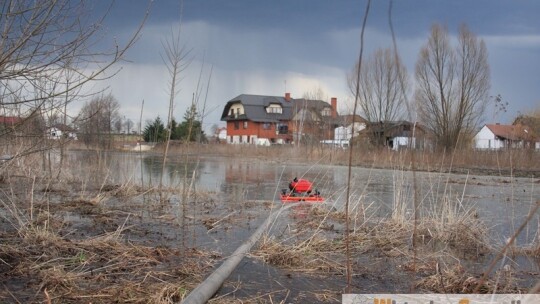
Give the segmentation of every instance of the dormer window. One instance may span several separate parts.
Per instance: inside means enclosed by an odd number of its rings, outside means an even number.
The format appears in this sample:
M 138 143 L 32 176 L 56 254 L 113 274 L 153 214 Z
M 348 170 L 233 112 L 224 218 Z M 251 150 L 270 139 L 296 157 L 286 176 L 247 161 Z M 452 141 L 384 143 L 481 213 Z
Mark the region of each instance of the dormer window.
M 331 116 L 331 109 L 327 108 L 325 108 L 321 111 L 321 115 L 324 116 Z
M 266 108 L 266 112 L 269 113 L 278 114 L 282 114 L 282 109 L 281 105 L 277 104 L 271 104 L 267 107 Z
M 236 102 L 231 105 L 229 112 L 229 116 L 232 117 L 237 118 L 244 113 L 245 113 L 243 105 L 239 102 Z

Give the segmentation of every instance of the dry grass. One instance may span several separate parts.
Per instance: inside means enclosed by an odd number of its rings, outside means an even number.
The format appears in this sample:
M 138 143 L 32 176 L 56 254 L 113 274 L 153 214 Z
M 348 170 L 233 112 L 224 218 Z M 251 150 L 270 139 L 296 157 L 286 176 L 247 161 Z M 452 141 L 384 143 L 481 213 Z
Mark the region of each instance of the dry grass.
M 412 271 L 428 276 L 417 283 L 417 288 L 438 292 L 443 288 L 451 292 L 463 292 L 475 287 L 470 274 L 457 272 L 458 268 L 450 268 L 439 271 L 438 260 L 459 260 L 455 256 L 477 257 L 492 252 L 487 235 L 487 228 L 475 215 L 474 208 L 465 208 L 460 200 L 447 198 L 437 208 L 423 214 L 416 223 L 421 249 L 418 256 L 413 255 L 412 238 L 415 223 L 411 215 L 402 204 L 396 203 L 393 210 L 386 219 L 375 216 L 365 216 L 378 210 L 368 210 L 362 213 L 350 213 L 359 218 L 350 218 L 351 222 L 359 223 L 351 233 L 349 245 L 353 259 L 359 259 L 367 254 L 375 258 L 390 258 L 401 262 L 402 275 Z M 343 275 L 345 268 L 344 244 L 343 235 L 345 213 L 323 205 L 311 205 L 304 218 L 300 218 L 289 230 L 291 235 L 284 235 L 280 241 L 273 238 L 263 239 L 254 255 L 265 262 L 278 267 L 307 274 Z M 369 265 L 354 264 L 353 269 L 354 273 L 372 272 L 374 276 L 379 272 L 386 272 L 386 269 L 371 269 Z M 505 291 L 511 291 L 514 285 L 508 279 L 498 284 Z
M 330 245 L 326 239 L 313 239 L 309 242 L 305 242 L 297 245 L 287 245 L 282 242 L 277 242 L 274 238 L 268 237 L 264 237 L 260 242 L 258 249 L 253 252 L 252 255 L 263 260 L 267 263 L 283 268 L 312 274 L 325 275 L 342 274 L 344 266 L 332 258 L 336 248 Z
M 526 290 L 517 286 L 515 277 L 511 270 L 504 268 L 501 272 L 496 274 L 495 280 L 489 280 L 481 283 L 478 277 L 470 273 L 461 265 L 458 264 L 441 270 L 437 267 L 436 272 L 420 280 L 416 283 L 416 287 L 425 292 L 448 293 L 474 293 L 476 289 L 481 293 L 515 293 L 526 292 Z
M 461 149 L 451 153 L 424 151 L 418 151 L 416 157 L 416 170 L 422 171 L 463 172 L 498 175 L 529 176 L 540 177 L 540 153 L 532 150 L 525 150 L 483 151 L 468 149 Z M 170 149 L 170 154 L 192 153 L 235 157 L 239 155 L 262 159 L 272 159 L 277 162 L 285 161 L 302 163 L 306 162 L 311 163 L 315 161 L 325 163 L 344 165 L 348 165 L 348 150 L 336 149 L 321 145 L 303 145 L 299 147 L 290 145 L 277 145 L 269 147 L 261 147 L 245 145 L 207 144 L 203 145 L 175 146 Z M 353 158 L 352 166 L 357 166 L 394 169 L 398 167 L 408 169 L 411 163 L 411 152 L 406 150 L 395 151 L 384 148 L 365 147 L 357 146 Z M 159 145 L 155 150 L 159 152 Z
M 6 290 L 13 289 L 11 299 L 3 294 L 4 300 L 14 300 L 24 302 L 36 301 L 41 298 L 45 289 L 54 303 L 72 303 L 91 298 L 93 303 L 109 303 L 113 301 L 141 303 L 170 303 L 180 300 L 197 282 L 202 280 L 202 275 L 212 268 L 214 255 L 197 250 L 180 251 L 175 249 L 144 246 L 125 241 L 122 237 L 122 226 L 114 232 L 83 240 L 70 240 L 54 233 L 50 228 L 32 225 L 10 232 L 1 233 L 3 241 L 0 247 L 0 257 L 2 271 L 7 277 L 19 278 L 11 282 L 4 282 Z M 26 290 L 18 290 L 21 280 L 26 282 Z
M 25 291 L 17 290 L 21 283 L 6 284 L 6 289 L 12 294 L 0 294 L 0 299 L 23 302 L 45 300 L 45 290 L 53 302 L 61 303 L 80 302 L 107 303 L 114 299 L 124 302 L 147 303 L 171 303 L 183 298 L 212 266 L 215 255 L 200 251 L 181 251 L 163 247 L 148 247 L 130 242 L 123 238 L 124 231 L 131 228 L 113 221 L 107 225 L 118 229 L 91 238 L 71 239 L 66 236 L 65 222 L 54 211 L 68 211 L 109 221 L 109 200 L 127 199 L 138 195 L 155 193 L 156 189 L 144 189 L 131 183 L 109 185 L 105 176 L 91 187 L 91 182 L 63 173 L 59 181 L 49 182 L 46 174 L 37 178 L 41 187 L 35 187 L 43 197 L 60 197 L 69 195 L 72 184 L 78 184 L 81 189 L 77 198 L 64 200 L 61 204 L 53 204 L 46 200 L 35 200 L 31 219 L 28 197 L 3 201 L 2 210 L 15 230 L 2 232 L 0 250 L 0 269 L 10 277 L 20 279 L 30 287 Z M 476 256 L 491 253 L 486 227 L 477 217 L 473 208 L 465 208 L 460 198 L 446 196 L 420 216 L 417 223 L 418 239 L 423 251 L 416 257 L 411 253 L 412 233 L 415 224 L 410 211 L 411 193 L 395 191 L 393 211 L 386 217 L 381 217 L 372 206 L 359 202 L 358 212 L 350 212 L 354 226 L 350 239 L 353 258 L 365 256 L 400 261 L 404 272 L 413 270 L 423 276 L 415 285 L 419 290 L 437 292 L 470 292 L 479 286 L 478 274 L 470 273 L 458 264 L 448 265 L 440 263 L 441 256 Z M 323 277 L 345 274 L 343 235 L 345 212 L 320 205 L 300 211 L 288 230 L 292 233 L 282 239 L 266 237 L 252 255 L 280 268 Z M 423 153 L 419 156 L 420 170 L 453 171 L 475 164 L 474 170 L 493 170 L 494 175 L 505 170 L 530 172 L 538 169 L 538 154 L 518 153 L 514 151 L 496 153 L 468 152 L 454 156 L 452 168 L 448 155 Z M 320 161 L 337 164 L 345 160 L 346 151 L 301 147 L 302 154 L 295 147 L 206 146 L 175 147 L 173 153 L 185 153 L 239 155 L 290 162 Z M 405 151 L 368 150 L 355 155 L 355 165 L 406 169 L 411 156 Z M 511 271 L 502 270 L 481 286 L 481 291 L 513 292 L 517 290 L 515 278 Z M 197 218 L 197 223 L 206 225 L 210 231 L 224 229 L 245 219 L 238 219 L 231 211 Z M 3 180 L 12 188 L 16 187 L 14 172 L 28 177 L 36 173 L 32 168 L 39 160 L 10 163 L 10 170 Z M 274 303 L 272 294 L 265 294 L 241 300 L 229 296 L 213 300 L 217 303 Z M 190 196 L 188 204 L 202 202 L 199 211 L 204 212 L 214 209 L 214 193 L 197 193 Z M 540 257 L 540 245 L 526 247 L 520 253 Z M 322 291 L 315 296 L 323 301 L 334 299 L 335 293 Z M 377 273 L 377 269 L 355 264 L 355 274 L 364 271 Z M 164 191 L 172 196 L 180 192 L 171 186 Z M 122 207 L 130 217 L 135 205 Z M 402 189 L 404 180 L 397 180 L 395 188 Z M 245 207 L 258 204 L 250 201 Z M 28 186 L 33 179 L 25 178 Z M 492 156 L 498 156 L 496 165 Z M 94 221 L 102 228 L 101 221 Z
M 137 216 L 132 212 L 138 212 L 130 202 L 115 207 L 109 203 L 121 200 L 129 202 L 131 197 L 145 193 L 130 182 L 123 185 L 108 185 L 104 183 L 93 190 L 83 187 L 80 191 L 58 183 L 40 183 L 33 179 L 22 179 L 20 183 L 4 185 L 9 191 L 0 190 L 0 220 L 3 230 L 0 234 L 0 270 L 3 274 L 1 281 L 4 291 L 0 292 L 0 301 L 30 303 L 49 301 L 53 303 L 78 303 L 83 302 L 102 303 L 121 302 L 144 303 L 174 303 L 180 301 L 212 268 L 217 254 L 183 247 L 179 249 L 160 246 L 147 246 L 129 241 L 124 236 L 124 232 L 137 228 L 129 225 L 129 217 Z M 75 231 L 63 220 L 66 213 L 91 219 L 88 231 Z M 208 194 L 200 193 L 201 198 L 207 198 Z M 152 204 L 138 206 L 150 208 Z M 120 208 L 128 208 L 123 213 Z

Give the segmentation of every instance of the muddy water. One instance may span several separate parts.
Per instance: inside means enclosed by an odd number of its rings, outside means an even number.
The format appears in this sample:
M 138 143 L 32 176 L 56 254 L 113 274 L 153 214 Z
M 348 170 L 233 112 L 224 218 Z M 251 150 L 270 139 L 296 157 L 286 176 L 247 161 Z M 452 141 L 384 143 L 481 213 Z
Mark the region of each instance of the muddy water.
M 411 172 L 384 169 L 352 168 L 351 201 L 352 206 L 361 202 L 383 218 L 388 215 L 397 201 L 406 203 L 406 213 L 410 214 L 412 210 L 414 187 L 415 183 L 418 190 L 418 200 L 424 213 L 436 210 L 445 196 L 465 209 L 473 208 L 479 217 L 488 223 L 493 242 L 502 242 L 512 235 L 526 217 L 536 200 L 540 199 L 540 180 L 528 178 L 516 178 L 496 176 L 477 176 L 457 174 L 417 172 L 415 181 Z M 287 181 L 295 177 L 306 178 L 314 182 L 317 189 L 338 209 L 344 206 L 348 172 L 347 167 L 315 164 L 292 164 L 280 161 L 266 161 L 236 158 L 171 156 L 167 161 L 163 177 L 164 184 L 173 187 L 194 181 L 193 187 L 199 190 L 216 192 L 223 202 L 242 202 L 248 200 L 261 200 L 278 201 L 280 190 L 287 187 Z M 91 153 L 75 152 L 70 155 L 72 163 L 78 166 L 77 171 L 86 173 L 89 163 L 93 167 L 103 167 L 105 172 L 100 172 L 100 176 L 107 176 L 107 182 L 121 184 L 127 182 L 155 186 L 159 184 L 162 162 L 161 155 L 138 155 L 134 153 L 110 153 L 98 155 Z M 536 236 L 539 218 L 537 214 L 517 240 L 521 243 L 529 243 Z M 97 162 L 104 166 L 96 166 Z
M 182 221 L 173 226 L 168 222 L 149 222 L 144 215 L 132 221 L 145 232 L 140 241 L 159 237 L 170 245 L 198 247 L 216 251 L 219 255 L 226 257 L 251 235 L 267 216 L 271 208 L 279 206 L 278 199 L 281 189 L 286 188 L 288 181 L 295 177 L 307 178 L 315 183 L 316 187 L 334 208 L 339 209 L 344 207 L 348 171 L 347 167 L 317 164 L 293 164 L 278 160 L 265 161 L 250 159 L 200 156 L 182 157 L 170 156 L 163 172 L 163 181 L 166 186 L 179 187 L 192 183 L 195 189 L 214 193 L 217 201 L 206 202 L 182 210 L 179 197 L 171 197 L 171 216 Z M 412 215 L 414 185 L 418 189 L 417 196 L 423 212 L 436 212 L 444 198 L 449 198 L 464 209 L 474 208 L 476 215 L 490 227 L 489 232 L 494 244 L 499 244 L 511 236 L 527 215 L 535 201 L 540 198 L 540 184 L 538 179 L 417 172 L 414 180 L 412 172 L 363 168 L 353 168 L 351 183 L 351 206 L 360 204 L 371 209 L 372 213 L 383 218 L 388 217 L 396 202 L 404 202 L 407 215 Z M 220 295 L 231 293 L 239 297 L 261 295 L 268 291 L 274 293 L 272 299 L 296 302 L 317 300 L 321 295 L 316 293 L 322 290 L 330 290 L 327 296 L 338 301 L 345 285 L 343 276 L 319 278 L 281 270 L 249 257 L 244 259 L 220 291 Z M 90 183 L 93 173 L 100 177 L 94 182 L 113 184 L 134 183 L 146 186 L 158 186 L 161 175 L 162 158 L 158 155 L 138 155 L 134 153 L 111 153 L 101 154 L 77 152 L 69 154 L 70 167 L 75 168 L 75 172 L 84 172 Z M 409 292 L 409 278 L 390 277 L 383 274 L 396 268 L 401 261 L 384 257 L 374 257 L 370 255 L 356 262 L 378 268 L 378 273 L 365 266 L 366 273 L 370 273 L 369 279 L 362 274 L 354 278 L 356 284 L 355 289 L 365 292 Z M 517 240 L 522 244 L 530 243 L 536 236 L 539 219 L 538 213 Z M 538 261 L 516 260 L 519 269 L 539 273 Z M 201 215 L 222 221 L 213 228 L 196 225 Z M 277 234 L 286 230 L 287 221 L 294 221 L 295 216 L 287 215 L 273 232 Z M 128 237 L 136 241 L 139 236 L 132 234 Z

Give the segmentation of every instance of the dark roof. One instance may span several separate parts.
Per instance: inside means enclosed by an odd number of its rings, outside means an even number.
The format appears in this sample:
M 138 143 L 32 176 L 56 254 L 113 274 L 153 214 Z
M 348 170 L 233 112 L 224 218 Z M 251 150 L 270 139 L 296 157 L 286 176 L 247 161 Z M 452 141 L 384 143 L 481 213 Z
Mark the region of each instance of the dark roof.
M 242 94 L 228 101 L 222 113 L 221 120 L 225 121 L 237 119 L 246 119 L 259 122 L 277 122 L 292 119 L 293 113 L 293 99 L 286 101 L 284 97 L 270 96 L 254 95 Z M 229 116 L 229 111 L 232 105 L 239 102 L 243 105 L 245 113 L 236 117 Z M 267 113 L 265 108 L 271 104 L 279 104 L 282 108 L 282 113 Z
M 300 111 L 305 110 L 316 115 L 317 116 L 316 121 L 324 121 L 327 123 L 335 124 L 339 124 L 339 118 L 336 111 L 336 117 L 332 117 L 333 110 L 331 104 L 321 100 L 312 100 L 302 98 L 302 99 L 293 99 L 295 113 L 300 113 Z M 322 114 L 324 109 L 328 109 L 330 111 L 330 115 L 326 116 Z M 311 117 L 303 117 L 302 119 L 311 119 Z
M 348 126 L 348 125 L 352 124 L 353 117 L 354 115 L 354 119 L 355 123 L 365 123 L 367 126 L 368 122 L 366 119 L 359 115 L 355 115 L 349 114 L 347 115 L 340 115 L 339 120 L 340 120 L 340 124 L 344 126 Z
M 404 136 L 408 137 L 412 136 L 414 131 L 413 127 L 420 133 L 426 134 L 429 131 L 422 125 L 418 123 L 415 124 L 411 122 L 403 120 L 399 121 L 370 122 L 367 122 L 367 128 L 361 131 L 361 133 L 377 133 L 384 134 L 388 136 Z M 409 126 L 409 128 L 405 129 L 404 126 Z
M 317 111 L 319 113 L 326 108 L 332 109 L 331 105 L 324 101 L 320 100 L 309 100 L 305 99 L 301 98 L 303 99 L 295 99 L 293 100 L 295 108 L 295 111 L 298 112 L 303 109 L 308 109 Z

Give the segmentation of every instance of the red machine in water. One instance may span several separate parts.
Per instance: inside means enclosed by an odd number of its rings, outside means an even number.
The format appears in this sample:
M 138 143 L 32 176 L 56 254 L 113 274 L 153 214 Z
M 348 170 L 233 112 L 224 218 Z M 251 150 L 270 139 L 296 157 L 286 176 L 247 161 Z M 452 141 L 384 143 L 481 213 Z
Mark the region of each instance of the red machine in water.
M 289 183 L 289 189 L 282 189 L 281 200 L 283 202 L 323 202 L 324 198 L 320 196 L 320 192 L 312 189 L 313 185 L 310 181 L 306 179 L 302 179 L 294 178 L 294 180 Z

